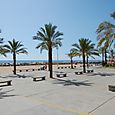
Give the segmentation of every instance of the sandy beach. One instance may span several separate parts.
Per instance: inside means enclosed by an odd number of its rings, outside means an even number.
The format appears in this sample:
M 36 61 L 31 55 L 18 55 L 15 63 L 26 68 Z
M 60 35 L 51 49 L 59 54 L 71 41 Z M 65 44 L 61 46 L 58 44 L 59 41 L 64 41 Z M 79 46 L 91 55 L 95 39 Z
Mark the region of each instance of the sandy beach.
M 0 66 L 0 74 L 12 74 L 13 72 L 13 66 Z M 32 69 L 37 69 L 43 66 L 44 65 L 29 65 L 25 66 L 16 66 L 16 69 L 19 70 Z
M 19 70 L 31 70 L 32 72 L 32 69 L 38 69 L 44 66 L 45 66 L 45 64 L 43 65 L 27 65 L 23 66 L 19 65 L 21 66 L 16 66 L 16 69 Z M 1 75 L 4 74 L 8 74 L 6 75 L 11 74 L 13 73 L 13 66 L 0 66 L 0 73 Z M 69 64 L 58 64 L 60 65 L 55 64 L 54 66 L 53 64 L 53 70 L 55 70 L 59 67 L 68 67 L 72 66 Z M 78 65 L 74 64 L 73 65 L 74 67 L 75 65 L 78 69 L 82 64 L 76 64 Z M 47 67 L 48 69 L 48 64 Z M 17 72 L 19 72 L 18 70 Z

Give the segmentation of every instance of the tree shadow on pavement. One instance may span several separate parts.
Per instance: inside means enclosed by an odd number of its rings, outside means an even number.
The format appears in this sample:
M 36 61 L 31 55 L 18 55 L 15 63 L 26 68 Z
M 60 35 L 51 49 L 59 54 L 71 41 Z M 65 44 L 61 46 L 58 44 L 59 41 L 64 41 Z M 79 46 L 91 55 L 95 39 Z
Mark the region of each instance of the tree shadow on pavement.
M 91 85 L 95 83 L 92 83 L 88 82 L 88 80 L 82 81 L 73 80 L 69 80 L 59 79 L 55 78 L 55 82 L 54 80 L 53 84 L 61 84 L 65 86 L 71 86 L 69 85 L 79 86 L 83 85 L 84 86 L 93 86 Z
M 19 77 L 17 78 L 22 78 L 33 77 L 30 75 L 26 75 L 22 74 L 24 75 L 19 74 L 15 74 Z
M 115 75 L 115 73 L 105 73 L 97 72 L 99 73 L 94 73 L 91 75 L 95 76 L 98 75 L 107 77 L 105 76 L 111 76 Z
M 13 89 L 5 91 L 2 91 L 3 88 L 1 88 L 0 91 L 0 99 L 2 99 L 6 97 L 10 97 L 15 96 L 18 96 L 16 95 L 7 94 L 10 92 L 15 90 Z
M 15 78 L 24 78 L 33 77 L 30 75 L 21 74 L 18 74 L 14 75 L 9 75 L 6 77 Z
M 0 76 L 0 78 L 4 78 L 3 79 L 8 77 L 6 76 Z

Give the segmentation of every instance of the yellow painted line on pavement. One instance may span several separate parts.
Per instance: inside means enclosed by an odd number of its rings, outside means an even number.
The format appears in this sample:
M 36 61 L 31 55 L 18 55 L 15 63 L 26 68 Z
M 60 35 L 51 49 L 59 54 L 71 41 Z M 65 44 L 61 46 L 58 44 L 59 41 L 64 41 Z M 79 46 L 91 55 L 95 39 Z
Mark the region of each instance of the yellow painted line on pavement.
M 35 99 L 28 97 L 21 96 L 18 98 L 24 98 L 22 99 L 26 98 L 25 99 L 30 101 L 28 102 L 32 101 L 31 102 L 36 104 L 39 105 L 41 104 L 53 109 L 53 108 L 56 109 L 61 110 L 67 112 L 75 113 L 77 115 L 93 115 L 91 113 L 83 112 L 80 111 L 74 108 L 65 108 L 64 106 L 57 104 L 51 103 L 50 101 L 43 99 Z M 24 109 L 20 110 L 19 110 L 14 113 L 19 113 L 25 111 Z M 26 108 L 26 110 L 27 110 L 27 109 Z
M 74 108 L 75 109 L 71 108 L 65 108 L 64 106 L 57 104 L 52 103 L 47 100 L 43 99 L 35 99 L 28 97 L 24 97 L 27 99 L 28 99 L 33 102 L 37 104 L 42 104 L 50 108 L 58 109 L 66 112 L 76 113 L 76 115 L 93 115 L 90 113 L 86 112 L 82 112 Z
M 89 113 L 80 112 L 80 115 L 91 115 L 93 114 Z

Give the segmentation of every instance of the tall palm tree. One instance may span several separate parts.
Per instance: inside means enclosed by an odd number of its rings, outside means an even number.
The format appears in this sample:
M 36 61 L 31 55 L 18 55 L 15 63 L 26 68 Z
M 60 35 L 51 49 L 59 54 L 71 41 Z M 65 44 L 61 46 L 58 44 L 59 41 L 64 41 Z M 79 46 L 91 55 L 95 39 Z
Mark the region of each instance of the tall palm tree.
M 18 54 L 22 53 L 27 54 L 28 53 L 26 49 L 27 48 L 22 47 L 24 46 L 21 42 L 17 41 L 14 39 L 12 41 L 8 41 L 8 44 L 6 45 L 4 45 L 4 47 L 8 54 L 9 53 L 13 54 L 13 61 L 14 71 L 13 71 L 15 75 L 16 73 L 16 54 Z
M 78 56 L 82 56 L 83 62 L 83 72 L 86 73 L 85 63 L 86 65 L 85 59 L 87 52 L 88 47 L 90 43 L 90 40 L 89 39 L 81 38 L 80 40 L 79 38 L 79 43 L 80 44 L 76 43 L 71 46 L 75 47 L 72 49 L 80 55 Z
M 75 51 L 71 49 L 70 51 L 71 52 L 67 54 L 71 61 L 71 69 L 73 69 L 73 58 L 78 55 Z
M 61 43 L 62 38 L 60 36 L 64 35 L 63 34 L 62 32 L 56 31 L 57 26 L 53 25 L 50 23 L 49 24 L 45 24 L 44 29 L 42 26 L 40 29 L 37 33 L 37 35 L 33 37 L 34 40 L 38 40 L 41 42 L 36 46 L 37 50 L 39 47 L 41 52 L 43 51 L 41 50 L 48 50 L 48 61 L 49 63 L 48 62 L 50 74 L 50 78 L 53 78 L 52 73 L 52 49 L 54 48 L 58 48 L 56 47 L 62 46 L 62 41 Z
M 106 65 L 107 61 L 107 53 L 106 55 L 107 51 L 106 51 L 109 46 L 109 50 L 115 38 L 115 25 L 110 23 L 106 21 L 104 22 L 103 22 L 100 24 L 99 25 L 96 32 L 97 32 L 98 36 L 98 38 L 97 36 L 99 43 L 98 41 L 98 46 L 96 47 L 99 47 L 103 45 L 103 52 L 105 52 L 105 54 L 101 53 L 103 54 L 103 57 L 105 55 L 105 62 L 104 62 Z M 114 19 L 115 19 L 115 10 L 110 16 Z M 102 64 L 103 66 L 103 63 Z
M 96 31 L 98 35 L 97 38 L 99 42 L 98 43 L 97 47 L 99 47 L 103 45 L 103 46 L 105 50 L 105 64 L 107 64 L 107 50 L 106 52 L 107 48 L 111 47 L 111 46 L 113 42 L 115 37 L 115 32 L 114 34 L 115 30 L 115 25 L 114 25 L 110 23 L 105 21 L 106 22 L 102 22 L 101 25 L 100 23 Z

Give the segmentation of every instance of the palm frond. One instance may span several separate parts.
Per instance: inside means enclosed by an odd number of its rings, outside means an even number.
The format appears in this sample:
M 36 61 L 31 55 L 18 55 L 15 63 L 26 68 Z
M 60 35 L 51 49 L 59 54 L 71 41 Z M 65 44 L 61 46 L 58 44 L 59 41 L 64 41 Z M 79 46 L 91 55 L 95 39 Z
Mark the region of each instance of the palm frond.
M 1 45 L 4 41 L 2 40 L 5 38 L 0 38 L 0 43 Z
M 22 46 L 24 46 L 21 42 L 17 41 L 14 39 L 12 41 L 8 41 L 8 44 L 7 44 L 3 46 L 7 52 L 8 53 L 13 53 L 14 52 L 18 54 L 20 53 L 24 53 L 27 54 L 27 49 Z
M 40 43 L 36 46 L 37 50 L 39 48 L 41 48 L 41 51 L 45 49 L 45 50 L 49 50 L 47 49 L 51 47 L 54 48 L 56 47 L 56 48 L 60 46 L 62 46 L 61 40 L 63 39 L 59 36 L 62 36 L 64 34 L 58 31 L 56 31 L 57 27 L 58 26 L 52 25 L 50 22 L 49 24 L 45 24 L 43 29 L 41 26 L 40 31 L 38 31 L 37 35 L 33 37 L 34 40 L 38 40 L 42 42 Z M 42 46 L 43 44 L 43 48 Z
M 115 10 L 111 15 L 112 18 L 115 19 Z

